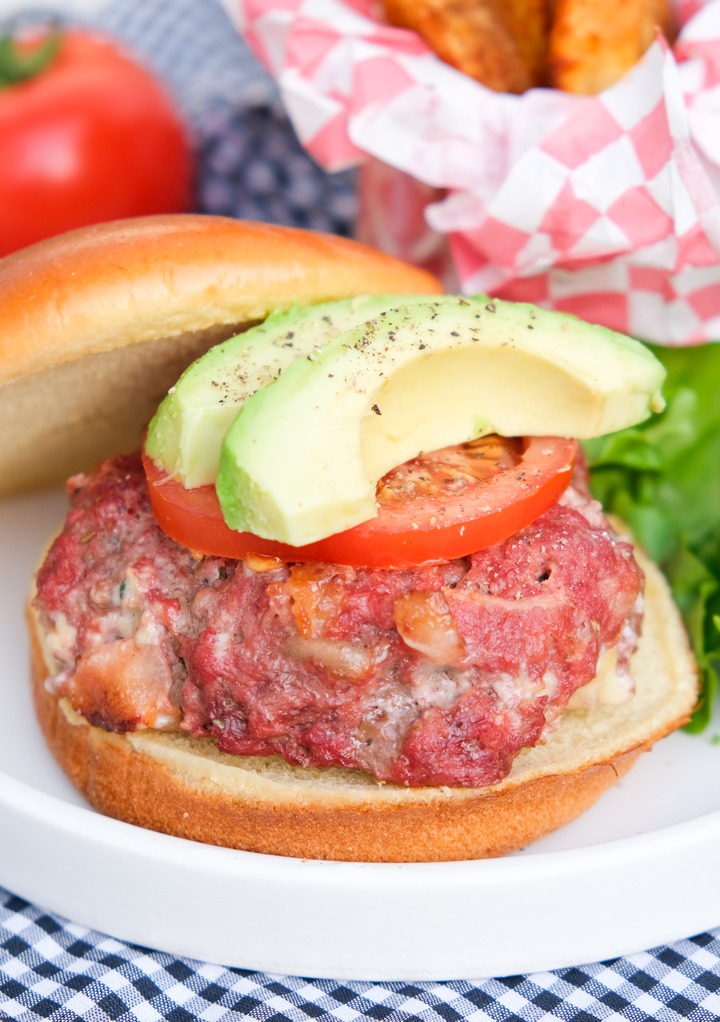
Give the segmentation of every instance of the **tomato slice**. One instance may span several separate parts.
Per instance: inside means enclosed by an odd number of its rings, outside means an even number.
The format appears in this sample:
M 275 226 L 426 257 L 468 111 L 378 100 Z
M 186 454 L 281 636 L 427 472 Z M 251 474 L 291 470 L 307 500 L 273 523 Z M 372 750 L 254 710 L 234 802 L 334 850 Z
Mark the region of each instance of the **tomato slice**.
M 554 504 L 569 484 L 577 453 L 577 441 L 549 437 L 504 438 L 493 435 L 419 456 L 389 472 L 377 485 L 378 515 L 369 521 L 306 546 L 296 547 L 230 529 L 224 521 L 214 487 L 206 486 L 188 490 L 167 475 L 143 452 L 151 505 L 160 527 L 175 541 L 199 553 L 241 559 L 250 554 L 274 556 L 286 561 L 322 561 L 362 567 L 403 568 L 461 557 L 494 544 L 521 530 Z

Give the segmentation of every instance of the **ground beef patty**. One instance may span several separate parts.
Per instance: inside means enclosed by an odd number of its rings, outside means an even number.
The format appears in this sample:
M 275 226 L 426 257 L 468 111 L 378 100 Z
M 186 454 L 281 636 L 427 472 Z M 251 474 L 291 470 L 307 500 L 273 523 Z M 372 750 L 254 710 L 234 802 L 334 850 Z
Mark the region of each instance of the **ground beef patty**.
M 195 556 L 163 535 L 150 512 L 140 459 L 118 458 L 68 483 L 72 508 L 38 575 L 36 600 L 59 671 L 50 684 L 93 724 L 119 732 L 152 726 L 212 737 L 223 751 L 243 755 L 279 754 L 293 764 L 358 768 L 382 779 L 410 785 L 485 786 L 503 778 L 520 748 L 535 744 L 559 716 L 575 691 L 594 677 L 599 657 L 612 645 L 618 649 L 618 670 L 625 671 L 639 631 L 642 579 L 629 545 L 617 537 L 579 478 L 561 502 L 516 536 L 467 558 L 409 570 L 367 570 L 320 563 L 289 565 L 253 557 L 244 562 Z

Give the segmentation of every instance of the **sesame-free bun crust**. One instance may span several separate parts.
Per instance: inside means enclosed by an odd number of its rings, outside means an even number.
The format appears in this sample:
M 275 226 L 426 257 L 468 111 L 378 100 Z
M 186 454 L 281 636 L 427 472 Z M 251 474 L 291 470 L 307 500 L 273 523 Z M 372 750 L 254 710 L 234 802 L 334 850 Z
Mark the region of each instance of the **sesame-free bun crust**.
M 0 494 L 59 481 L 76 471 L 89 468 L 104 457 L 138 448 L 144 428 L 162 397 L 188 364 L 212 345 L 263 319 L 271 310 L 364 294 L 438 293 L 440 286 L 431 275 L 348 239 L 276 226 L 202 215 L 169 215 L 122 221 L 81 229 L 26 248 L 0 261 Z
M 632 666 L 637 688 L 635 697 L 625 704 L 565 712 L 561 725 L 542 746 L 520 753 L 509 776 L 499 785 L 487 789 L 409 788 L 379 783 L 357 771 L 292 767 L 277 758 L 237 757 L 219 753 L 210 741 L 151 731 L 118 736 L 91 726 L 48 691 L 45 682 L 49 672 L 37 616 L 29 611 L 34 699 L 39 720 L 50 749 L 75 785 L 98 811 L 136 825 L 178 836 L 239 849 L 307 858 L 359 861 L 447 861 L 497 856 L 524 846 L 580 815 L 623 775 L 642 752 L 687 720 L 696 700 L 696 669 L 679 615 L 659 569 L 639 555 L 646 577 L 646 611 L 642 638 Z

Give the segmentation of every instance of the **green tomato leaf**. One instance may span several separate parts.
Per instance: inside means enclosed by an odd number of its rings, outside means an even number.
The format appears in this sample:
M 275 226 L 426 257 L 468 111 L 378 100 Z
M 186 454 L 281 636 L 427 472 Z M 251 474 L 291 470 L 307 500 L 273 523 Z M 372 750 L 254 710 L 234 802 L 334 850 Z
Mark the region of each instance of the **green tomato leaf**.
M 27 50 L 19 49 L 15 40 L 12 36 L 0 36 L 0 89 L 5 88 L 34 77 L 43 72 L 55 59 L 60 43 L 61 36 L 59 31 L 53 30 L 37 45 Z

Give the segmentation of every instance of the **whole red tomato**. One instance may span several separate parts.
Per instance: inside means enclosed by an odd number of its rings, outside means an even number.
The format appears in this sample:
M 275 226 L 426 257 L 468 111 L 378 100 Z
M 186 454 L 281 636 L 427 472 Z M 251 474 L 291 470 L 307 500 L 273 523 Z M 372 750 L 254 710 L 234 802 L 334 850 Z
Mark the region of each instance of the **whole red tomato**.
M 47 66 L 18 82 L 0 66 L 0 256 L 44 238 L 79 226 L 132 216 L 189 210 L 192 202 L 192 153 L 185 129 L 168 95 L 153 75 L 105 40 L 80 31 L 67 31 L 51 46 Z M 0 54 L 21 66 L 23 59 L 39 50 L 37 40 L 20 46 L 4 41 Z

